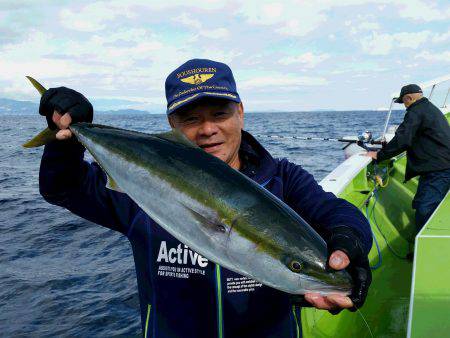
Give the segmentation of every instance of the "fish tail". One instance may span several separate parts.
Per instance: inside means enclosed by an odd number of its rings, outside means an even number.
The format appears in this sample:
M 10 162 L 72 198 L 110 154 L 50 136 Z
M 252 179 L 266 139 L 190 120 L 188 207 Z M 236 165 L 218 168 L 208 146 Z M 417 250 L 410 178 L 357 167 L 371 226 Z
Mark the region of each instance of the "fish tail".
M 37 135 L 25 143 L 24 142 L 23 147 L 28 148 L 32 148 L 41 146 L 46 144 L 54 140 L 56 140 L 56 134 L 59 130 L 52 130 L 48 128 L 46 128 Z
M 26 77 L 36 89 L 42 96 L 46 90 L 46 88 L 42 86 L 39 82 L 32 77 L 30 76 L 26 76 Z
M 46 128 L 37 135 L 25 143 L 24 142 L 23 147 L 28 148 L 38 147 L 46 144 L 56 139 L 56 136 L 57 130 L 51 130 L 48 128 Z M 41 95 L 46 91 L 46 88 L 42 86 L 39 82 L 32 77 L 30 76 L 26 76 L 26 77 Z

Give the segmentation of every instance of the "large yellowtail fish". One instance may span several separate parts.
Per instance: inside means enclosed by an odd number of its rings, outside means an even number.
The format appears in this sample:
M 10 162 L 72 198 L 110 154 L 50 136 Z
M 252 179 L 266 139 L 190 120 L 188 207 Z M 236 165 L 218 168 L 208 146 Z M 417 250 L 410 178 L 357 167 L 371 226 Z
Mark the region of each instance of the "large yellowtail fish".
M 302 294 L 309 292 L 349 294 L 352 286 L 351 278 L 346 271 L 331 271 L 327 266 L 327 246 L 323 239 L 292 209 L 268 191 L 224 162 L 202 150 L 176 130 L 162 134 L 150 134 L 87 123 L 75 123 L 70 126 L 71 131 L 93 156 L 109 177 L 107 187 L 126 193 L 154 220 L 176 238 L 197 252 L 215 263 L 274 288 L 293 294 Z M 39 146 L 55 138 L 55 131 L 46 130 L 24 145 L 28 147 Z M 31 81 L 41 93 L 46 90 L 36 80 Z

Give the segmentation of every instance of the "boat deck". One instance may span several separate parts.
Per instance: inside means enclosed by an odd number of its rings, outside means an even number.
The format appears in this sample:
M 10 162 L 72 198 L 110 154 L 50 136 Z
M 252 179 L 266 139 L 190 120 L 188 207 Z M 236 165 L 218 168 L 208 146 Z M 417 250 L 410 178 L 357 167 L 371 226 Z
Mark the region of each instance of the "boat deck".
M 369 158 L 356 154 L 341 164 L 321 182 L 322 187 L 357 206 L 366 216 L 370 222 L 374 240 L 374 244 L 369 255 L 370 263 L 373 269 L 373 280 L 367 300 L 360 313 L 345 311 L 334 317 L 326 311 L 309 308 L 302 309 L 302 329 L 304 337 L 443 337 L 450 333 L 450 290 L 449 286 L 450 274 L 449 264 L 450 250 L 450 195 L 449 193 L 418 235 L 411 203 L 417 189 L 417 178 L 404 183 L 404 173 L 406 166 L 406 158 L 404 154 L 378 165 L 373 164 Z M 450 112 L 446 116 L 450 123 Z

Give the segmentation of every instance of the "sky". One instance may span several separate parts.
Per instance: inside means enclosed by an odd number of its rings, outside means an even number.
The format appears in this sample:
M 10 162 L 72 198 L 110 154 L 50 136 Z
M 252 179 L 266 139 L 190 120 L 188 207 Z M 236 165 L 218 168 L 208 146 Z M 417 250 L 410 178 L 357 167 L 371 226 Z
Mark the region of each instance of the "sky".
M 187 60 L 194 58 L 206 58 L 227 63 L 233 71 L 246 111 L 284 111 L 381 109 L 388 107 L 391 94 L 407 83 L 419 83 L 450 73 L 450 1 L 412 0 L 224 1 L 209 0 L 197 1 L 176 0 L 172 1 L 100 1 L 0 0 L 0 98 L 37 101 L 37 92 L 26 82 L 25 75 L 31 75 L 47 87 L 67 86 L 81 92 L 93 102 L 95 109 L 142 109 L 161 113 L 165 111 L 164 81 L 168 74 Z

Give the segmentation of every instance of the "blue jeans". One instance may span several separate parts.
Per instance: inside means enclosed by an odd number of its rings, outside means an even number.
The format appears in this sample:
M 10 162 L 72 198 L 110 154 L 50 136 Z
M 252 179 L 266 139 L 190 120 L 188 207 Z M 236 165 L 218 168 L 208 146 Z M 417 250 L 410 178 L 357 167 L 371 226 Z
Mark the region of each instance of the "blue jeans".
M 412 203 L 412 207 L 416 210 L 415 217 L 417 230 L 420 230 L 425 224 L 434 211 L 450 189 L 450 169 L 446 169 L 441 171 L 431 172 L 420 176 L 417 192 Z

